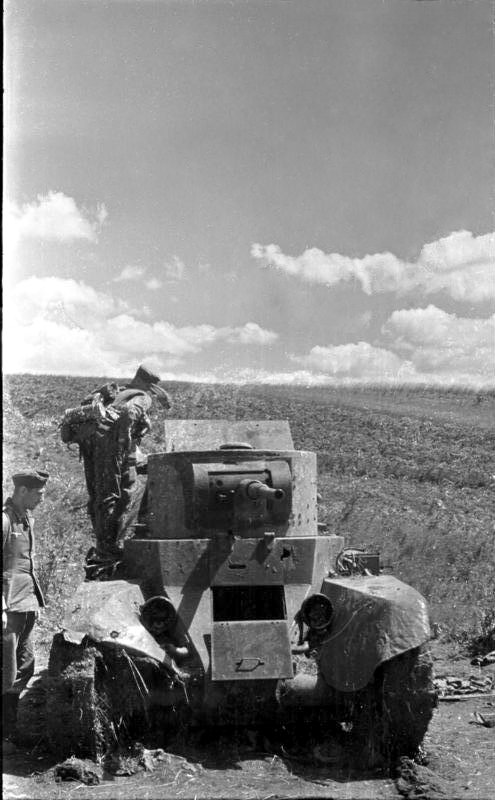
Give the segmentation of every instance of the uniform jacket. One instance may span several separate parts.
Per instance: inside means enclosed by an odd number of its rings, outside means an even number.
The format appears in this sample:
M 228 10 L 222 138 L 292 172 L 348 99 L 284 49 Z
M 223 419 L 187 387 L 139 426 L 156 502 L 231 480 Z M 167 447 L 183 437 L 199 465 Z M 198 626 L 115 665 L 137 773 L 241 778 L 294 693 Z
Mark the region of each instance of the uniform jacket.
M 125 461 L 128 466 L 135 466 L 140 457 L 138 447 L 142 437 L 151 429 L 151 423 L 148 414 L 152 404 L 152 399 L 148 393 L 143 391 L 132 388 L 121 387 L 110 405 L 121 413 L 118 423 L 119 437 L 125 446 Z
M 2 518 L 3 552 L 2 605 L 9 611 L 17 612 L 34 611 L 45 606 L 44 597 L 34 570 L 34 552 L 33 517 L 28 511 L 23 517 L 19 515 L 14 506 L 11 498 L 8 498 L 3 507 Z

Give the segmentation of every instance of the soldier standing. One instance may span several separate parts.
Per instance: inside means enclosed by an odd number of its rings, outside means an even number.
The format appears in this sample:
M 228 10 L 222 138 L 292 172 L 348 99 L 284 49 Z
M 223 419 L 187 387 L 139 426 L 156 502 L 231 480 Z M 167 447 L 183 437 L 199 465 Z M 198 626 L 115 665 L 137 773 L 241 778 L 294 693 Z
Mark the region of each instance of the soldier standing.
M 123 541 L 130 525 L 129 513 L 136 506 L 138 462 L 140 454 L 139 447 L 142 438 L 151 428 L 149 413 L 154 396 L 166 410 L 171 407 L 170 397 L 159 385 L 160 378 L 144 366 L 140 366 L 131 382 L 126 386 L 120 387 L 113 384 L 113 391 L 105 407 L 106 417 L 88 439 L 80 444 L 89 499 L 88 508 L 96 538 L 96 551 L 88 552 L 88 564 L 110 564 L 120 558 L 123 547 Z M 102 387 L 83 402 L 83 406 L 92 400 L 95 394 L 102 394 Z
M 23 471 L 13 475 L 14 492 L 4 503 L 2 518 L 3 546 L 2 613 L 2 696 L 3 738 L 8 740 L 15 731 L 19 696 L 34 673 L 35 661 L 33 630 L 40 609 L 45 605 L 43 595 L 34 571 L 34 547 L 33 518 L 30 512 L 42 502 L 46 483 L 49 477 L 48 473 L 39 471 Z

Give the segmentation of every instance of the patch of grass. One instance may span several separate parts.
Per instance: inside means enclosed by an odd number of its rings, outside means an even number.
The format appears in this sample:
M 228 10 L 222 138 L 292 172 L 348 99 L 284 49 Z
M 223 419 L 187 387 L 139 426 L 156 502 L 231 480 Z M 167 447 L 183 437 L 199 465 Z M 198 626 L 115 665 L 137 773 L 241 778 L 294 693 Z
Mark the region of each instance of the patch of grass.
M 495 392 L 478 393 L 456 387 L 445 390 L 434 387 L 299 387 L 237 386 L 172 383 L 164 384 L 174 398 L 173 418 L 289 419 L 296 449 L 317 451 L 319 468 L 320 517 L 334 533 L 344 534 L 349 544 L 376 547 L 397 576 L 419 590 L 430 602 L 433 619 L 443 634 L 480 647 L 493 640 L 493 598 L 495 594 L 493 491 L 495 484 Z M 51 476 L 43 505 L 36 512 L 37 544 L 40 576 L 48 597 L 48 608 L 39 630 L 40 639 L 49 641 L 62 620 L 64 607 L 84 573 L 82 564 L 94 537 L 85 511 L 86 495 L 83 472 L 76 448 L 71 450 L 60 441 L 58 425 L 65 408 L 76 405 L 94 387 L 112 378 L 14 375 L 4 378 L 4 492 L 10 493 L 9 474 L 25 465 L 47 470 Z M 155 406 L 152 413 L 153 429 L 142 444 L 146 453 L 163 450 L 163 413 Z

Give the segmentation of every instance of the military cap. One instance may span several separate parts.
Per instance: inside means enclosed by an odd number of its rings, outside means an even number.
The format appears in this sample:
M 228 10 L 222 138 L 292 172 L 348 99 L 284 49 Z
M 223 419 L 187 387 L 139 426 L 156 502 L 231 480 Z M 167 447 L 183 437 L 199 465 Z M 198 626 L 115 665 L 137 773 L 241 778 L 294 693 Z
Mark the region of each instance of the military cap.
M 158 385 L 160 381 L 160 377 L 144 366 L 140 365 L 137 370 L 135 375 L 129 385 L 131 387 L 142 387 L 156 397 L 159 402 L 166 408 L 170 408 L 172 404 L 170 396 L 163 388 Z
M 40 488 L 44 487 L 49 477 L 48 472 L 33 470 L 27 470 L 16 473 L 12 477 L 12 479 L 15 487 L 24 486 L 29 489 Z
M 131 383 L 138 382 L 148 385 L 158 384 L 160 381 L 160 377 L 144 366 L 140 364 Z

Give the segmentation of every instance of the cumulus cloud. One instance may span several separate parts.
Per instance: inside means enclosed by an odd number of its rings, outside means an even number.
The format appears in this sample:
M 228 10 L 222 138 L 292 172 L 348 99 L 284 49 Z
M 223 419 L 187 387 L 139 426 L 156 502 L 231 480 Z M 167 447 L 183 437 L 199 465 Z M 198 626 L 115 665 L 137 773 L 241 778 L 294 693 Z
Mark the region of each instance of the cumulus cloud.
M 495 384 L 495 315 L 486 319 L 463 318 L 447 313 L 433 305 L 429 307 L 394 311 L 381 330 L 382 342 L 373 344 L 364 341 L 339 345 L 315 346 L 304 356 L 291 355 L 292 360 L 311 372 L 338 380 L 374 382 L 400 382 L 454 384 L 478 386 Z
M 230 326 L 218 327 L 207 324 L 192 326 L 177 327 L 166 321 L 159 321 L 152 323 L 139 321 L 128 314 L 123 314 L 110 319 L 106 326 L 106 335 L 108 343 L 115 347 L 119 347 L 121 343 L 125 343 L 127 351 L 136 353 L 145 352 L 167 353 L 181 358 L 189 354 L 199 353 L 202 349 L 221 341 L 246 345 L 258 344 L 263 345 L 272 343 L 277 337 L 276 333 L 262 328 L 255 323 L 249 322 L 242 326 L 234 327 Z
M 53 240 L 61 242 L 68 242 L 76 240 L 85 240 L 96 242 L 100 231 L 108 215 L 105 204 L 98 204 L 95 210 L 91 211 L 79 209 L 74 199 L 61 192 L 50 191 L 45 195 L 38 195 L 36 201 L 19 206 L 13 203 L 8 206 L 7 211 L 6 227 L 8 235 L 16 241 L 20 238 L 35 238 L 41 240 Z
M 394 311 L 382 329 L 382 333 L 391 344 L 396 352 L 409 359 L 416 370 L 425 373 L 467 373 L 473 376 L 484 376 L 488 379 L 495 377 L 495 314 L 486 319 L 463 318 L 446 312 L 430 304 L 427 308 L 420 308 Z
M 367 255 L 362 258 L 353 258 L 335 253 L 327 254 L 317 248 L 310 248 L 297 257 L 285 255 L 277 245 L 252 244 L 251 255 L 264 267 L 281 271 L 307 282 L 333 286 L 341 283 L 353 281 L 368 295 L 387 292 L 403 294 L 416 290 L 428 294 L 444 292 L 456 300 L 476 303 L 495 298 L 495 233 L 476 236 L 467 231 L 458 231 L 431 243 L 425 244 L 415 262 L 403 261 L 390 252 Z
M 278 334 L 272 331 L 261 328 L 257 323 L 249 322 L 243 326 L 232 329 L 232 332 L 228 336 L 229 341 L 247 345 L 251 344 L 262 345 L 267 345 L 272 343 L 278 338 Z
M 33 276 L 18 283 L 11 292 L 4 294 L 5 313 L 11 315 L 22 325 L 27 327 L 34 319 L 49 318 L 62 307 L 70 318 L 75 320 L 75 324 L 91 325 L 100 320 L 120 312 L 127 307 L 126 303 L 106 293 L 98 291 L 81 281 L 52 277 L 40 278 Z
M 389 350 L 374 346 L 366 342 L 361 342 L 330 346 L 314 346 L 306 356 L 292 356 L 292 360 L 310 369 L 335 377 L 345 377 L 380 380 L 399 377 L 403 376 L 406 366 L 401 358 Z
M 151 324 L 137 320 L 127 314 L 123 314 L 109 320 L 106 327 L 106 335 L 108 343 L 117 348 L 124 342 L 128 352 L 151 352 L 172 354 L 181 357 L 199 352 L 206 347 L 221 341 L 246 345 L 257 344 L 269 344 L 277 338 L 277 333 L 263 329 L 255 323 L 247 323 L 243 326 L 235 327 L 217 327 L 207 324 L 192 326 L 177 327 L 165 321 L 158 321 Z
M 239 327 L 204 325 L 177 327 L 165 321 L 142 321 L 126 303 L 81 282 L 69 279 L 31 277 L 19 283 L 5 296 L 4 329 L 4 367 L 7 372 L 47 372 L 57 374 L 105 374 L 117 377 L 131 374 L 136 362 L 151 358 L 162 369 L 179 365 L 184 358 L 220 341 L 242 345 L 269 344 L 277 335 L 251 322 Z
M 30 277 L 4 294 L 4 367 L 7 372 L 129 376 L 137 363 L 145 360 L 164 377 L 188 380 L 310 385 L 369 382 L 420 382 L 479 386 L 494 385 L 495 315 L 487 319 L 464 318 L 446 312 L 431 304 L 424 308 L 402 309 L 393 312 L 380 330 L 378 338 L 372 342 L 360 341 L 336 345 L 317 343 L 304 354 L 292 354 L 289 358 L 295 369 L 279 370 L 236 368 L 223 372 L 220 359 L 218 368 L 212 371 L 193 372 L 190 367 L 208 347 L 270 347 L 279 339 L 278 334 L 251 321 L 242 325 L 217 327 L 210 324 L 176 326 L 165 320 L 154 320 L 148 308 L 137 309 L 107 293 L 98 291 L 80 280 Z

